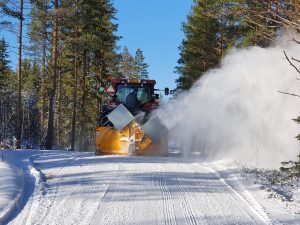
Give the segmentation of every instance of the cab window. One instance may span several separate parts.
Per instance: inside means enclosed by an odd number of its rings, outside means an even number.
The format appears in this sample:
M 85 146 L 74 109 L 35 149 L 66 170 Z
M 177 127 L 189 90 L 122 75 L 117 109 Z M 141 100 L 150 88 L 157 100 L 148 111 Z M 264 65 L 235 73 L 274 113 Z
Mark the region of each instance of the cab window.
M 128 95 L 131 93 L 137 88 L 137 98 L 140 104 L 144 104 L 150 101 L 151 97 L 151 87 L 146 85 L 143 85 L 143 86 L 139 84 L 140 85 L 130 84 L 121 84 L 117 86 L 117 93 L 116 93 L 118 101 L 126 105 L 126 100 Z

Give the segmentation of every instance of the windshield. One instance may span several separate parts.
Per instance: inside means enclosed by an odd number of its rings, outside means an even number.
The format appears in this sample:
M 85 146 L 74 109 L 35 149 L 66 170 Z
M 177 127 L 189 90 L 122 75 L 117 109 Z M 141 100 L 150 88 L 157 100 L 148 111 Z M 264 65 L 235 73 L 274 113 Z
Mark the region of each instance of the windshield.
M 121 84 L 117 86 L 117 93 L 116 93 L 118 101 L 122 103 L 128 107 L 134 107 L 139 106 L 148 102 L 151 100 L 151 86 L 147 85 L 135 84 Z

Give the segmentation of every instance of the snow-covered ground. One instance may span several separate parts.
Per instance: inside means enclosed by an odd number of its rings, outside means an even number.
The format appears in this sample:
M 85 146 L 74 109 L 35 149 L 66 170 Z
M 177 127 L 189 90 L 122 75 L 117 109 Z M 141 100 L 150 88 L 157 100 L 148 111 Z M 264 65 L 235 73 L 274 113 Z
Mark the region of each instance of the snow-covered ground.
M 0 162 L 0 224 L 4 222 L 11 214 L 16 208 L 19 203 L 21 202 L 21 198 L 23 194 L 23 187 L 24 189 L 22 172 L 19 170 L 6 163 L 2 162 Z
M 123 157 L 109 156 L 103 157 L 95 156 L 91 153 L 74 153 L 59 151 L 5 151 L 5 164 L 1 163 L 0 172 L 1 179 L 0 188 L 1 196 L 5 191 L 18 189 L 21 184 L 17 182 L 12 182 L 12 188 L 1 188 L 8 184 L 8 177 L 19 176 L 18 170 L 12 169 L 11 165 L 23 171 L 24 188 L 22 201 L 9 217 L 3 224 L 25 225 L 36 224 L 67 224 L 95 225 L 118 224 L 213 224 L 300 224 L 300 210 L 299 193 L 296 187 L 288 185 L 290 196 L 284 200 L 272 195 L 274 186 L 266 186 L 263 182 L 262 175 L 259 179 L 257 170 L 246 169 L 236 163 L 225 160 L 217 162 L 204 162 L 199 159 L 187 159 L 176 157 L 157 158 L 153 157 Z M 8 175 L 7 170 L 14 171 L 16 175 Z M 1 203 L 5 205 L 4 201 L 11 202 L 1 197 Z M 298 183 L 293 181 L 294 186 Z
M 285 221 L 292 219 L 290 215 L 296 215 L 300 216 L 300 177 L 292 176 L 288 173 L 285 173 L 273 170 L 266 170 L 253 168 L 243 167 L 241 173 L 244 177 L 243 183 L 247 185 L 252 185 L 256 189 L 261 190 L 257 194 L 256 198 L 261 198 L 268 199 L 268 201 L 263 201 L 262 204 L 267 208 L 271 208 L 270 214 L 272 215 L 277 212 L 281 211 L 281 219 L 285 218 Z M 288 213 L 284 214 L 281 209 L 285 209 Z M 300 224 L 298 219 L 296 224 Z

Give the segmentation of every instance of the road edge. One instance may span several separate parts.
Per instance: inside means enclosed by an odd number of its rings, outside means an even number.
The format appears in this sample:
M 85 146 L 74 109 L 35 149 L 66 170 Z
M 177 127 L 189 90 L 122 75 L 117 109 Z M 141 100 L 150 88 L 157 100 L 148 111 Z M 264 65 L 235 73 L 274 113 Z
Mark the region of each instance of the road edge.
M 0 225 L 2 225 L 12 214 L 21 203 L 23 198 L 25 185 L 24 179 L 24 175 L 22 170 L 10 164 L 3 162 L 4 163 L 10 167 L 15 173 L 16 179 L 19 179 L 20 181 L 20 189 L 13 201 L 6 206 L 0 214 Z

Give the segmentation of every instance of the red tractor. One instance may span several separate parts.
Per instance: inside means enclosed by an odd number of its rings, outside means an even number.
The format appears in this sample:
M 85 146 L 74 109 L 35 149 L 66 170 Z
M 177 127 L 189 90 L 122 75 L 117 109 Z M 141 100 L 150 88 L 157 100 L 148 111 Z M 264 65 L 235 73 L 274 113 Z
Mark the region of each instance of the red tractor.
M 96 154 L 138 155 L 167 155 L 167 142 L 165 133 L 167 132 L 166 127 L 161 123 L 157 117 L 152 117 L 151 112 L 159 107 L 159 94 L 156 94 L 155 91 L 161 91 L 154 88 L 156 81 L 154 80 L 138 80 L 116 79 L 111 81 L 110 85 L 106 89 L 106 93 L 111 96 L 101 108 L 100 120 L 96 132 Z M 169 95 L 169 88 L 164 89 L 166 95 Z

